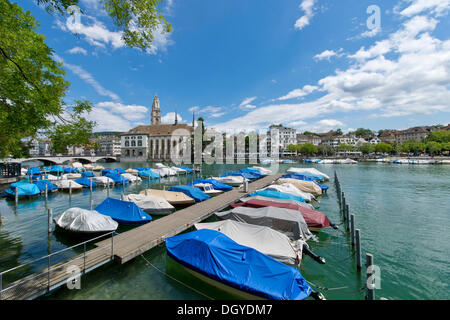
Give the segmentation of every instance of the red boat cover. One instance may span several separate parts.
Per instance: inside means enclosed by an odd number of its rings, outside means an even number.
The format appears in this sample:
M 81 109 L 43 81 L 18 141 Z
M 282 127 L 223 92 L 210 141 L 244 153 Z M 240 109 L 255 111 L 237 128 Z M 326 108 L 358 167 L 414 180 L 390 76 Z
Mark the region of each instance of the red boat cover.
M 254 208 L 269 207 L 269 206 L 288 209 L 295 210 L 299 211 L 302 215 L 309 228 L 310 227 L 319 228 L 325 228 L 330 226 L 330 222 L 325 214 L 321 212 L 314 210 L 295 204 L 270 201 L 256 199 L 252 199 L 245 202 L 233 204 L 230 206 L 234 208 L 242 206 Z

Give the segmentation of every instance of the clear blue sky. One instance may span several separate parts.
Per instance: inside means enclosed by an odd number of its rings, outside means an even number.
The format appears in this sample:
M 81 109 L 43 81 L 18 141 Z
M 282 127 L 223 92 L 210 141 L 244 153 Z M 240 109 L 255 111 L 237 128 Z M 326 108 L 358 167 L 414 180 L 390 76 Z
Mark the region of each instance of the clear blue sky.
M 374 129 L 405 128 L 413 126 L 450 123 L 450 22 L 448 18 L 450 0 L 433 1 L 413 0 L 390 1 L 322 0 L 167 0 L 160 6 L 173 28 L 171 35 L 156 33 L 154 47 L 145 52 L 125 47 L 119 34 L 95 0 L 79 0 L 84 13 L 77 33 L 67 21 L 68 16 L 50 15 L 31 0 L 18 3 L 31 12 L 40 23 L 39 31 L 45 35 L 47 44 L 55 50 L 55 58 L 63 61 L 71 87 L 65 102 L 71 103 L 76 99 L 88 99 L 96 105 L 89 117 L 99 123 L 95 131 L 124 131 L 141 124 L 149 124 L 152 100 L 155 93 L 160 97 L 163 120 L 171 122 L 175 109 L 184 122 L 192 123 L 192 110 L 205 119 L 207 126 L 222 130 L 233 128 L 237 130 L 265 129 L 272 123 L 282 123 L 301 131 L 310 130 L 320 132 L 341 128 L 345 131 L 361 127 Z M 367 13 L 368 7 L 374 4 L 380 9 L 380 27 L 368 29 L 367 21 L 372 14 Z

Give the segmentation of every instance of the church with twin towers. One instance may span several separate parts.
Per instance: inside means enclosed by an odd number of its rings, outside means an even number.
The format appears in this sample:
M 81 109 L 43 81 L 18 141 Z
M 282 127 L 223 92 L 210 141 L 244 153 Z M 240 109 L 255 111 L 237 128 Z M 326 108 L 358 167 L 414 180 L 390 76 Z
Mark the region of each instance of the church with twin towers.
M 153 101 L 149 125 L 141 125 L 121 134 L 121 161 L 127 162 L 170 161 L 171 157 L 171 152 L 175 152 L 184 141 L 187 141 L 193 132 L 195 124 L 194 116 L 192 125 L 178 123 L 177 115 L 175 112 L 175 118 L 173 123 L 161 123 L 161 107 L 159 97 L 155 95 Z

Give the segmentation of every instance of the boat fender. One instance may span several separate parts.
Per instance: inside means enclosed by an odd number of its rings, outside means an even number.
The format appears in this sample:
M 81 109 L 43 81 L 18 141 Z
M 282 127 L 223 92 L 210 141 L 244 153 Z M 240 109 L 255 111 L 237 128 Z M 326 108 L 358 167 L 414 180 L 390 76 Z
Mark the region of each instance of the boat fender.
M 338 225 L 335 224 L 330 222 L 330 226 L 334 229 L 336 230 L 339 229 Z
M 322 293 L 316 291 L 312 291 L 310 295 L 316 300 L 326 300 L 326 299 Z
M 326 259 L 317 255 L 308 248 L 310 247 L 306 244 L 304 244 L 303 247 L 303 252 L 309 256 L 314 260 L 320 264 L 326 264 Z

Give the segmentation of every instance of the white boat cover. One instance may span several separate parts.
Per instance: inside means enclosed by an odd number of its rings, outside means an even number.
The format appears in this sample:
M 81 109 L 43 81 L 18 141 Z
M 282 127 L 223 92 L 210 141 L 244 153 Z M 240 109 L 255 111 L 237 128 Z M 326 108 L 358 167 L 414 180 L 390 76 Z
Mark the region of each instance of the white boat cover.
M 94 210 L 92 211 L 79 208 L 70 208 L 64 212 L 54 219 L 55 224 L 63 229 L 68 230 L 74 232 L 86 233 L 109 232 L 114 231 L 118 228 L 118 223 L 108 216 L 103 215 Z
M 253 168 L 258 169 L 262 174 L 266 174 L 268 175 L 272 174 L 272 171 L 266 168 L 257 166 L 253 166 Z
M 99 165 L 97 167 L 96 165 L 93 169 L 93 171 L 100 171 L 105 169 L 103 166 Z
M 297 265 L 301 262 L 303 243 L 301 240 L 293 242 L 284 234 L 268 227 L 249 224 L 231 220 L 222 221 L 207 223 L 198 223 L 194 225 L 197 230 L 204 229 L 216 230 L 224 234 L 241 245 L 250 247 L 283 263 L 290 265 Z
M 23 176 L 27 175 L 28 170 L 24 168 L 21 168 L 21 175 Z
M 156 163 L 154 166 L 155 168 L 160 169 L 164 168 L 168 168 L 168 167 L 161 163 Z
M 55 176 L 56 175 L 47 174 L 46 176 L 46 180 L 53 181 L 59 180 L 59 177 Z
M 109 184 L 109 185 L 113 185 L 115 184 L 114 180 L 108 177 L 104 176 L 95 176 L 97 177 L 92 177 L 92 181 L 99 185 L 103 185 L 105 186 Z
M 310 239 L 317 240 L 310 231 L 302 215 L 297 210 L 293 210 L 275 207 L 252 208 L 246 207 L 236 207 L 229 211 L 217 212 L 214 214 L 220 219 L 225 220 L 229 219 L 245 223 L 253 224 L 261 226 L 266 226 L 283 233 L 288 236 L 292 240 L 301 240 L 306 241 Z
M 165 177 L 170 176 L 171 174 L 171 170 L 168 168 L 153 168 L 150 170 L 156 173 L 160 175 L 158 176 Z
M 274 184 L 260 190 L 271 190 L 290 194 L 296 196 L 298 196 L 304 199 L 309 202 L 313 199 L 314 199 L 314 196 L 310 193 L 306 193 L 301 191 L 291 183 L 285 183 L 280 185 Z
M 225 177 L 214 177 L 211 179 L 215 179 L 222 183 L 227 184 L 234 184 L 234 185 L 243 183 L 244 179 L 242 176 L 227 176 Z
M 135 182 L 140 182 L 143 180 L 138 176 L 136 176 L 130 173 L 126 173 L 122 174 L 123 177 L 130 180 L 130 182 L 134 183 Z
M 71 165 L 72 168 L 76 168 L 83 167 L 83 165 L 79 162 L 73 162 Z
M 70 189 L 71 186 L 72 190 L 81 189 L 84 187 L 74 181 L 64 179 L 62 180 L 53 181 L 53 184 L 57 186 L 59 190 L 60 189 Z
M 188 171 L 183 169 L 173 166 L 169 168 L 177 173 L 182 174 L 186 174 L 187 172 Z
M 132 174 L 138 174 L 139 172 L 139 171 L 135 169 L 130 168 L 126 170 L 127 173 Z
M 338 162 L 336 163 L 343 164 L 357 164 L 358 162 L 354 160 L 348 158 L 344 160 L 341 159 L 336 161 Z
M 335 160 L 329 159 L 324 159 L 319 162 L 317 163 L 322 164 L 334 164 L 335 162 Z
M 311 195 L 317 196 L 322 195 L 322 190 L 320 186 L 313 181 L 307 181 L 288 178 L 287 179 L 281 178 L 274 182 L 274 184 L 281 185 L 286 184 L 284 183 L 289 183 L 293 185 L 299 190 L 303 192 L 313 194 Z
M 329 180 L 330 178 L 329 176 L 322 172 L 314 168 L 291 168 L 286 171 L 289 173 L 300 173 L 298 174 L 304 173 L 308 173 L 310 174 L 323 176 L 326 180 Z
M 167 202 L 164 198 L 151 195 L 139 194 L 131 194 L 124 196 L 123 201 L 134 202 L 135 204 L 146 212 L 152 214 L 158 214 L 163 215 L 168 214 L 174 211 L 176 209 L 172 205 Z
M 71 179 L 77 179 L 82 178 L 82 175 L 77 173 L 67 173 L 62 175 L 62 179 L 66 179 L 64 180 Z
M 94 166 L 90 164 L 85 164 L 84 167 L 86 170 L 93 170 L 94 168 Z
M 308 203 L 300 202 L 295 200 L 287 199 L 280 199 L 267 197 L 256 195 L 258 196 L 247 197 L 241 198 L 240 201 L 245 202 L 253 199 L 258 200 L 270 201 L 282 203 L 289 203 L 302 206 L 306 208 L 308 208 L 312 210 L 315 210 L 314 206 Z

